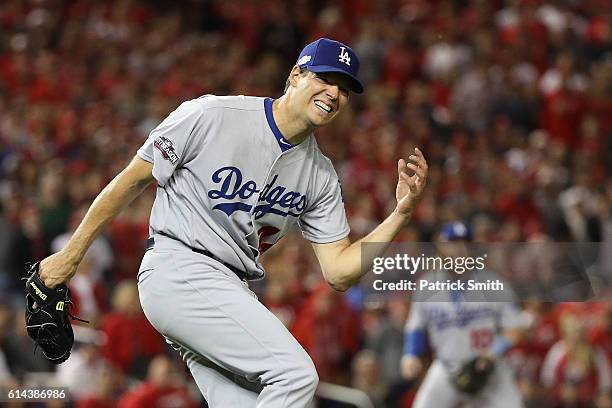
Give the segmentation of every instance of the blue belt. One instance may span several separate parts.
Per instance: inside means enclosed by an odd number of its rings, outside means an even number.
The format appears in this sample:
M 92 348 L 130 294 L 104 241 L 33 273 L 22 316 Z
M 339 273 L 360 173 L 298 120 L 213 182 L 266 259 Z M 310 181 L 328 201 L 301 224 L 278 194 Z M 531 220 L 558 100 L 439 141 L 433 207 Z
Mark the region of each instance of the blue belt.
M 208 257 L 215 260 L 223 265 L 229 269 L 241 280 L 247 280 L 247 276 L 245 272 L 234 266 L 223 261 L 218 258 L 208 250 L 191 247 L 187 246 L 188 248 L 197 253 Z M 147 242 L 146 251 L 153 249 L 155 244 L 154 237 L 148 237 Z M 167 235 L 161 234 L 169 238 L 175 239 Z

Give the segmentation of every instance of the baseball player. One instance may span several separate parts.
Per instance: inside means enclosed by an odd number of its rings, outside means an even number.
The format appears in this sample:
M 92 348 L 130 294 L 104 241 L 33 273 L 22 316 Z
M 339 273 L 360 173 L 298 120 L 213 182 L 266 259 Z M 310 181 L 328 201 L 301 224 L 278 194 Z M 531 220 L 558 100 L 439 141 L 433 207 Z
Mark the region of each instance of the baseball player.
M 523 407 L 519 392 L 514 384 L 512 371 L 499 359 L 520 336 L 524 326 L 518 311 L 513 304 L 506 302 L 466 302 L 463 295 L 456 291 L 444 291 L 436 294 L 435 301 L 413 301 L 405 330 L 405 354 L 401 361 L 401 374 L 407 380 L 415 380 L 423 369 L 422 358 L 426 351 L 428 340 L 435 357 L 416 395 L 414 408 L 437 407 L 455 407 L 462 403 L 471 403 L 470 407 L 503 408 Z M 468 226 L 462 222 L 453 222 L 444 226 L 439 241 L 458 243 L 471 239 Z M 457 278 L 444 271 L 442 275 L 435 271 L 434 275 L 442 280 Z M 454 251 L 458 255 L 461 247 L 456 245 Z M 469 276 L 467 271 L 460 277 Z
M 426 182 L 427 164 L 418 148 L 408 159 L 398 161 L 397 205 L 391 215 L 368 235 L 359 241 L 351 244 L 339 181 L 330 161 L 318 148 L 312 131 L 333 121 L 347 107 L 350 92 L 361 93 L 364 89 L 357 77 L 359 64 L 358 58 L 351 48 L 337 41 L 321 38 L 307 45 L 302 51 L 287 80 L 285 93 L 277 100 L 261 97 L 207 95 L 183 103 L 154 130 L 128 166 L 97 197 L 67 246 L 61 251 L 43 260 L 40 266 L 41 277 L 46 285 L 53 286 L 71 279 L 87 248 L 104 226 L 155 179 L 158 186 L 150 220 L 150 239 L 138 275 L 138 287 L 143 310 L 150 321 L 182 355 L 210 407 L 260 407 L 271 408 L 306 407 L 313 397 L 318 379 L 312 360 L 278 319 L 260 303 L 248 287 L 247 280 L 263 279 L 264 271 L 259 262 L 260 255 L 298 224 L 305 238 L 311 242 L 326 280 L 334 288 L 342 292 L 357 282 L 369 267 L 360 263 L 360 242 L 390 242 L 408 221 L 422 194 Z

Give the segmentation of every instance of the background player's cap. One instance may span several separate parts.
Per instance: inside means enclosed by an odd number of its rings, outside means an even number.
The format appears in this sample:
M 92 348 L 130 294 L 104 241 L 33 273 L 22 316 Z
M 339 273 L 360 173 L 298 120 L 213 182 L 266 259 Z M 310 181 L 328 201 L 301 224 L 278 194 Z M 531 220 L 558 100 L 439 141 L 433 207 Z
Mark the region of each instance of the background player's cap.
M 440 240 L 445 241 L 466 240 L 468 241 L 472 239 L 470 228 L 464 222 L 458 221 L 450 222 L 444 225 L 441 231 L 440 236 Z
M 301 68 L 305 68 L 315 73 L 332 72 L 337 72 L 346 75 L 350 80 L 350 90 L 356 93 L 362 93 L 364 89 L 362 84 L 357 78 L 359 67 L 359 59 L 353 50 L 346 45 L 337 41 L 326 38 L 320 38 L 304 47 L 296 63 Z

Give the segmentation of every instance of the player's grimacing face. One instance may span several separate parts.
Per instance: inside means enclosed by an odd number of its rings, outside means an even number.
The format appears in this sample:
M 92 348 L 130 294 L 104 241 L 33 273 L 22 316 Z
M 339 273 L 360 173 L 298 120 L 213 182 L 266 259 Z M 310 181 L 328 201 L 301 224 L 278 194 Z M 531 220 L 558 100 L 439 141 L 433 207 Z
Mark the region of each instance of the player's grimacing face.
M 298 87 L 301 95 L 300 102 L 304 104 L 304 111 L 307 119 L 313 126 L 318 127 L 328 124 L 347 106 L 349 97 L 349 83 L 344 75 L 337 73 L 316 73 L 308 72 L 300 81 Z

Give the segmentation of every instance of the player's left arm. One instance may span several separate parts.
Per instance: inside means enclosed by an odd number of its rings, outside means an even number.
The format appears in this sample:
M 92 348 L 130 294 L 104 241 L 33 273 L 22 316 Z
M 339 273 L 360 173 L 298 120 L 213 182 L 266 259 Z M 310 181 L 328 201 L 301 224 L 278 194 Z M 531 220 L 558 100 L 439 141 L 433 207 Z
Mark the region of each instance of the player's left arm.
M 527 323 L 524 316 L 516 304 L 503 302 L 499 303 L 500 311 L 498 319 L 498 323 L 500 328 L 499 332 L 495 337 L 488 353 L 493 357 L 498 358 L 502 356 L 513 347 L 523 340 L 527 334 Z
M 322 269 L 325 279 L 334 289 L 343 291 L 358 282 L 361 277 L 369 270 L 374 258 L 381 255 L 398 233 L 409 221 L 416 207 L 422 196 L 426 183 L 428 168 L 424 155 L 419 149 L 415 147 L 415 153 L 409 156 L 409 162 L 401 158 L 398 162 L 398 180 L 396 190 L 397 205 L 392 214 L 388 217 L 370 233 L 361 239 L 353 243 L 347 238 L 331 243 L 312 243 L 313 247 Z M 368 253 L 368 257 L 362 265 L 361 243 L 380 243 L 378 252 Z
M 524 338 L 526 334 L 526 330 L 523 328 L 508 328 L 503 330 L 498 334 L 494 337 L 493 342 L 487 356 L 496 359 L 501 357 L 505 354 L 512 348 L 516 345 Z

